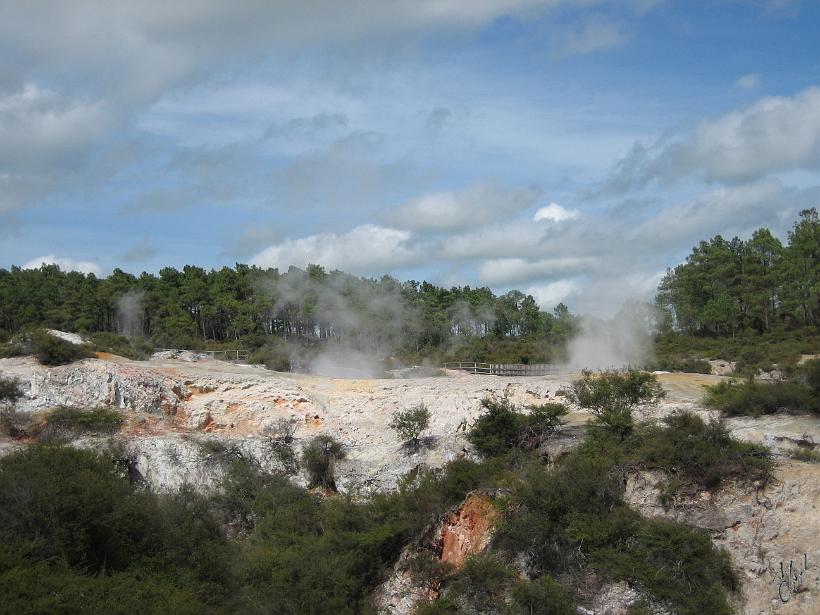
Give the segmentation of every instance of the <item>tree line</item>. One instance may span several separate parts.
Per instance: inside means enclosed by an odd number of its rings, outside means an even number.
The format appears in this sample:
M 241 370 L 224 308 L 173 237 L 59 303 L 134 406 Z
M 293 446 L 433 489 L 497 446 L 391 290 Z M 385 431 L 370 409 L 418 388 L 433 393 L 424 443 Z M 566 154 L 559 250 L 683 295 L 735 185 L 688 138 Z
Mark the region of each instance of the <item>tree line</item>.
M 541 311 L 533 297 L 516 290 L 497 296 L 489 288 L 453 287 L 448 289 L 425 282 L 409 281 L 402 283 L 392 277 L 363 278 L 309 264 L 306 269 L 291 267 L 287 272 L 238 264 L 209 271 L 201 267 L 163 268 L 156 275 L 144 272 L 138 276 L 116 269 L 107 277 L 62 270 L 57 265 L 44 265 L 37 269 L 0 269 L 0 328 L 9 336 L 32 327 L 45 327 L 91 334 L 105 332 L 149 339 L 157 347 L 199 348 L 220 343 L 255 349 L 273 340 L 338 345 L 365 351 L 423 354 L 471 340 L 525 340 L 559 345 L 574 334 L 578 321 L 562 303 L 551 312 Z
M 719 235 L 698 244 L 683 264 L 667 271 L 659 286 L 656 303 L 666 313 L 673 328 L 686 335 L 733 336 L 740 332 L 756 331 L 762 333 L 817 325 L 820 314 L 820 222 L 817 209 L 802 210 L 790 231 L 785 245 L 766 228 L 757 229 L 746 242 L 736 237 L 728 241 Z

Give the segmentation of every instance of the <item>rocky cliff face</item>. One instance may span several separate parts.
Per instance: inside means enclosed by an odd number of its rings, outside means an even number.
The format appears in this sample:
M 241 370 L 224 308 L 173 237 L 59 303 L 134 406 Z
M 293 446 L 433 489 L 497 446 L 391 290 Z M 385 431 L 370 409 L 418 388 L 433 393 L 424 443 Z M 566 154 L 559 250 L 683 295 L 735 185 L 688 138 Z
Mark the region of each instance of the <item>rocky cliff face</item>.
M 520 378 L 457 374 L 446 377 L 391 380 L 336 379 L 276 373 L 260 368 L 213 361 L 181 361 L 162 357 L 144 363 L 109 356 L 49 369 L 28 358 L 0 359 L 0 374 L 20 379 L 25 396 L 17 406 L 20 411 L 34 414 L 58 406 L 87 408 L 101 405 L 123 409 L 126 421 L 113 440 L 129 463 L 135 477 L 158 491 L 173 491 L 185 484 L 208 490 L 221 479 L 225 460 L 238 453 L 271 470 L 293 470 L 269 436 L 283 418 L 296 424 L 291 450 L 295 454 L 315 435 L 328 434 L 347 445 L 347 458 L 337 464 L 337 485 L 342 492 L 393 489 L 398 478 L 419 465 L 438 466 L 470 452 L 463 429 L 480 414 L 482 398 L 506 396 L 520 405 L 562 400 L 572 375 Z M 677 519 L 709 530 L 716 543 L 727 548 L 746 580 L 738 613 L 820 613 L 820 466 L 787 459 L 796 450 L 818 450 L 820 420 L 807 417 L 774 416 L 761 419 L 732 419 L 728 425 L 738 438 L 765 443 L 780 457 L 776 480 L 757 492 L 730 486 L 717 493 L 696 493 L 667 511 L 657 501 L 659 477 L 648 473 L 631 477 L 626 490 L 630 503 L 644 515 Z M 491 510 L 479 499 L 468 502 L 440 527 L 437 552 L 456 563 L 488 542 L 493 522 Z M 659 376 L 669 395 L 659 407 L 644 410 L 641 418 L 658 418 L 678 408 L 708 414 L 699 404 L 703 385 L 720 381 L 720 376 L 670 374 Z M 433 414 L 424 447 L 409 450 L 387 426 L 393 412 L 424 402 Z M 607 589 L 594 601 L 592 613 L 623 613 L 637 594 L 622 583 Z M 392 576 L 384 593 L 396 614 L 408 612 L 420 595 L 401 574 Z M 551 444 L 551 456 L 574 445 L 589 416 L 583 412 L 572 412 L 562 438 Z M 800 584 L 793 583 L 787 601 L 780 599 L 782 561 L 787 573 L 790 560 L 795 573 L 807 562 Z M 77 446 L 109 446 L 107 439 L 85 438 Z M 0 455 L 22 444 L 0 437 Z M 299 471 L 293 479 L 305 484 Z
M 742 579 L 742 589 L 737 611 L 752 614 L 774 613 L 785 614 L 820 613 L 820 465 L 795 461 L 782 461 L 777 468 L 775 479 L 765 486 L 750 490 L 747 486 L 729 485 L 716 492 L 703 491 L 689 494 L 667 510 L 658 501 L 660 477 L 657 473 L 644 473 L 630 476 L 627 484 L 626 497 L 631 506 L 647 517 L 675 520 L 710 531 L 715 543 L 729 552 Z M 807 566 L 799 582 L 782 585 L 781 563 L 787 578 L 790 562 L 795 575 Z
M 34 413 L 58 406 L 88 408 L 102 405 L 127 410 L 125 427 L 116 437 L 135 453 L 138 469 L 157 490 L 173 489 L 184 483 L 206 489 L 215 479 L 212 468 L 200 462 L 200 440 L 217 439 L 229 446 L 240 446 L 250 456 L 270 468 L 272 456 L 269 434 L 284 419 L 295 423 L 293 450 L 298 452 L 303 444 L 318 434 L 329 434 L 347 446 L 347 458 L 337 464 L 337 485 L 341 491 L 394 488 L 398 478 L 422 463 L 437 467 L 467 452 L 464 428 L 481 412 L 480 401 L 485 397 L 509 396 L 516 403 L 529 404 L 558 399 L 558 392 L 569 383 L 566 377 L 502 379 L 490 376 L 468 376 L 388 380 L 333 379 L 303 375 L 280 374 L 257 367 L 213 361 L 189 362 L 163 359 L 141 362 L 109 357 L 52 368 L 43 367 L 30 358 L 0 359 L 0 373 L 19 379 L 26 396 L 16 405 L 21 412 Z M 424 402 L 433 414 L 424 445 L 417 450 L 408 449 L 387 426 L 393 412 Z M 576 424 L 583 423 L 587 416 L 578 414 L 571 417 Z

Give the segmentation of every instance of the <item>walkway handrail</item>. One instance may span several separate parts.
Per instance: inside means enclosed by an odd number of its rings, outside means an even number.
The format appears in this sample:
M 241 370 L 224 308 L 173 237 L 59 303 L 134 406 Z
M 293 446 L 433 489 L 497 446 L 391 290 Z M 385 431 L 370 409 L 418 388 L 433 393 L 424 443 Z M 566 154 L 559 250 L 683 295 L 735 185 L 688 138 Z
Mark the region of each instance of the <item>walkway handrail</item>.
M 541 376 L 558 372 L 558 366 L 553 364 L 507 364 L 480 362 L 471 362 L 459 361 L 457 362 L 448 362 L 444 363 L 444 369 L 458 370 L 474 374 L 494 375 L 505 376 Z

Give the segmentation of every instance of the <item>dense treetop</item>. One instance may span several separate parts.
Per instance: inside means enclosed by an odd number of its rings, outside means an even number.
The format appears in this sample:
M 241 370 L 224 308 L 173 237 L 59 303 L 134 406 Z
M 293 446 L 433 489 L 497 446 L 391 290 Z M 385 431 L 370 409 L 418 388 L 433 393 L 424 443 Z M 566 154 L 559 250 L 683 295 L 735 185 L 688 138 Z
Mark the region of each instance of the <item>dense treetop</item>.
M 820 221 L 816 208 L 801 211 L 799 218 L 788 235 L 788 241 L 785 246 L 766 228 L 757 229 L 747 242 L 736 237 L 729 241 L 719 235 L 696 246 L 683 264 L 668 270 L 660 285 L 657 300 L 658 305 L 667 311 L 675 327 L 685 334 L 731 336 L 743 330 L 769 331 L 817 324 L 820 313 Z
M 488 288 L 455 287 L 447 289 L 425 282 L 400 282 L 388 275 L 378 279 L 361 278 L 312 265 L 303 270 L 293 267 L 286 272 L 239 264 L 209 271 L 199 267 L 162 268 L 157 275 L 146 273 L 136 276 L 116 269 L 106 279 L 75 272 L 63 272 L 54 264 L 35 269 L 0 270 L 0 327 L 10 334 L 34 326 L 92 333 L 111 332 L 150 338 L 156 346 L 200 348 L 205 342 L 222 342 L 259 347 L 270 337 L 317 342 L 336 342 L 346 347 L 369 351 L 420 353 L 462 340 L 488 337 L 564 341 L 573 333 L 577 323 L 562 303 L 551 313 L 541 312 L 533 297 L 514 290 L 498 297 Z

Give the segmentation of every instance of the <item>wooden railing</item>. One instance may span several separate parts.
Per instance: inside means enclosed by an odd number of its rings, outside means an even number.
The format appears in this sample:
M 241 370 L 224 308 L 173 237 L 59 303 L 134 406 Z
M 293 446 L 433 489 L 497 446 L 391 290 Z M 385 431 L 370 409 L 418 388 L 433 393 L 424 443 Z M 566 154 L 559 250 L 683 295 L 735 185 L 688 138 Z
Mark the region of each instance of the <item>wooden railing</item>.
M 444 369 L 459 370 L 475 374 L 479 374 L 505 376 L 541 376 L 560 372 L 559 366 L 551 364 L 506 364 L 475 362 L 448 362 L 444 364 Z

